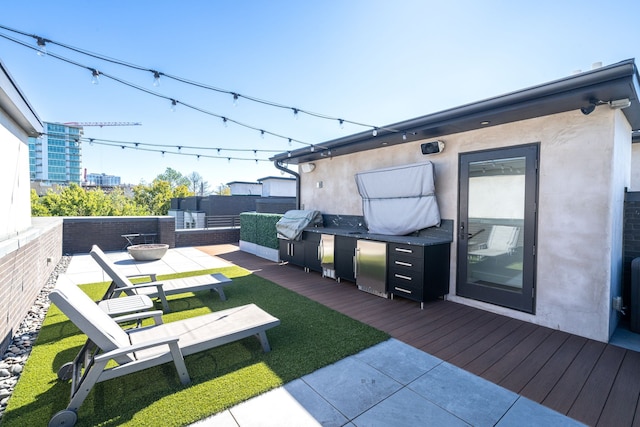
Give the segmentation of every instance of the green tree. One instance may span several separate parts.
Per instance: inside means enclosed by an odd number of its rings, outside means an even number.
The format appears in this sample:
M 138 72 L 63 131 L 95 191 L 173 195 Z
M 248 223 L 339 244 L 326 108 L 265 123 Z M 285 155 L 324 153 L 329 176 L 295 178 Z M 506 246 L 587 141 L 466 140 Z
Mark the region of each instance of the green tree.
M 189 191 L 187 185 L 179 185 L 172 189 L 170 182 L 157 178 L 149 185 L 138 185 L 133 188 L 135 202 L 139 205 L 148 208 L 151 215 L 167 215 L 170 205 L 171 199 L 174 198 L 193 196 L 193 193 Z
M 179 172 L 173 169 L 174 168 L 167 167 L 165 171 L 157 176 L 155 180 L 160 180 L 168 182 L 172 190 L 182 185 L 189 188 L 190 184 L 189 178 L 183 175 Z
M 41 216 L 49 216 L 51 215 L 49 211 L 42 202 L 35 189 L 31 189 L 31 193 L 30 197 L 31 201 L 31 215 L 40 217 Z

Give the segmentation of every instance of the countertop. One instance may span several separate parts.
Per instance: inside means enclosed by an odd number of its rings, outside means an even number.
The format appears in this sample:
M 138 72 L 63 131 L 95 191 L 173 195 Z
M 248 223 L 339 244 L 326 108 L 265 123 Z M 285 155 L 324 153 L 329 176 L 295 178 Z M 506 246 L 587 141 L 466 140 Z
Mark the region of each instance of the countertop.
M 440 227 L 432 227 L 422 230 L 418 233 L 407 235 L 387 235 L 370 233 L 366 230 L 353 227 L 306 227 L 303 231 L 312 233 L 327 234 L 369 240 L 373 240 L 391 243 L 395 243 L 408 244 L 422 246 L 427 246 L 452 243 L 453 239 L 453 220 L 442 220 Z

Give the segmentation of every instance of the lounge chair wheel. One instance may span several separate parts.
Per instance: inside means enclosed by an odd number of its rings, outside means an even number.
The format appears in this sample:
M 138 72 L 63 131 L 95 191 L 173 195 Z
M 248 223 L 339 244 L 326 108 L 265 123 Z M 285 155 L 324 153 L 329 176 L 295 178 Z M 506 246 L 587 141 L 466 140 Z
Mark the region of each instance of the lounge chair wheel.
M 67 381 L 71 379 L 72 378 L 73 368 L 73 362 L 69 362 L 65 364 L 58 370 L 57 375 L 59 380 L 63 381 Z
M 69 410 L 63 410 L 55 414 L 48 423 L 48 427 L 61 427 L 59 426 L 69 427 L 74 426 L 77 420 L 77 416 L 76 412 Z

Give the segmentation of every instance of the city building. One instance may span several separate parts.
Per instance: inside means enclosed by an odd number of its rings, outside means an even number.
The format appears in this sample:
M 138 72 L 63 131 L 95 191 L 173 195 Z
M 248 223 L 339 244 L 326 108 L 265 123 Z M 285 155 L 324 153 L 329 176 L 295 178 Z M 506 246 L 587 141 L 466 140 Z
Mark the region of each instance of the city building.
M 44 122 L 44 133 L 39 137 L 29 137 L 29 157 L 30 177 L 31 181 L 36 181 L 48 184 L 58 184 L 81 183 L 81 140 L 84 129 L 80 126 L 71 126 L 59 123 L 52 123 Z
M 121 178 L 118 176 L 107 175 L 104 173 L 87 173 L 84 181 L 86 186 L 109 187 L 113 187 L 121 185 Z

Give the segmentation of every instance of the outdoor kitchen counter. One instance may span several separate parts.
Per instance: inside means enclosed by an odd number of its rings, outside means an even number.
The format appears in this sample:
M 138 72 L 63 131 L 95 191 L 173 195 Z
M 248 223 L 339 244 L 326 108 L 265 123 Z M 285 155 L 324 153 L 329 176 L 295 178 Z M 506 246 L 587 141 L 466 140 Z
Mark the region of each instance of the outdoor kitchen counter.
M 453 220 L 442 220 L 440 227 L 431 227 L 420 232 L 421 233 L 402 236 L 393 235 L 375 234 L 362 229 L 343 227 L 308 227 L 304 229 L 305 232 L 334 235 L 348 237 L 352 237 L 357 239 L 372 240 L 390 243 L 397 243 L 421 246 L 428 246 L 451 243 L 453 240 Z

